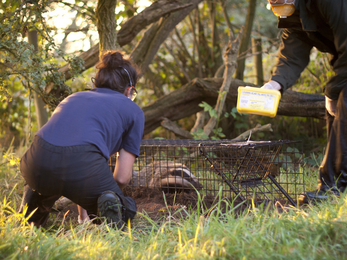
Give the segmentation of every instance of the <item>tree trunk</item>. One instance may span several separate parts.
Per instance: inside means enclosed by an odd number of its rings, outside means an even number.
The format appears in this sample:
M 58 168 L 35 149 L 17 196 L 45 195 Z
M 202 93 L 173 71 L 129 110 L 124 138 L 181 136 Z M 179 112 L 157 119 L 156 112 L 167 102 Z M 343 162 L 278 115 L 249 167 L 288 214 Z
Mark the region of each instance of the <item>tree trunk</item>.
M 97 6 L 95 11 L 95 15 L 97 26 L 98 33 L 99 37 L 99 55 L 101 56 L 102 53 L 107 50 L 115 50 L 117 46 L 116 20 L 115 19 L 115 10 L 117 2 L 116 0 L 98 0 Z
M 197 78 L 178 89 L 148 105 L 142 108 L 145 115 L 145 127 L 144 134 L 148 134 L 161 125 L 162 117 L 165 117 L 172 121 L 176 121 L 183 118 L 188 117 L 202 110 L 202 108 L 198 106 L 203 100 L 212 106 L 215 106 L 218 96 L 218 92 L 223 82 L 223 78 L 211 78 L 203 79 Z M 277 115 L 324 118 L 325 114 L 325 102 L 324 95 L 302 93 L 289 90 L 287 90 L 283 95 L 280 101 Z M 226 102 L 235 107 L 236 105 L 238 93 L 236 89 L 240 86 L 256 86 L 251 83 L 247 83 L 237 79 L 232 79 L 229 90 L 226 97 Z
M 212 45 L 211 52 L 211 60 L 213 64 L 212 73 L 212 74 L 216 74 L 215 73 L 223 62 L 221 54 L 222 54 L 222 50 L 220 48 L 220 41 L 216 20 L 216 2 L 211 0 L 209 0 L 208 3 L 210 11 L 211 27 L 211 38 L 212 36 L 211 43 L 211 47 Z
M 238 54 L 237 68 L 236 73 L 236 78 L 242 80 L 243 80 L 244 75 L 245 63 L 245 57 L 248 51 L 249 47 L 251 33 L 255 14 L 256 6 L 256 0 L 250 0 L 249 3 L 248 12 L 247 14 L 245 27 L 243 31 L 242 37 L 240 42 L 240 46 Z
M 34 102 L 35 106 L 36 116 L 38 127 L 39 130 L 43 125 L 47 123 L 48 119 L 48 115 L 45 106 L 46 105 L 36 92 L 35 91 L 33 95 L 34 97 Z M 36 30 L 32 30 L 28 32 L 28 42 L 34 46 L 35 53 L 36 52 L 38 51 L 38 39 L 37 32 Z
M 253 38 L 252 40 L 252 44 L 253 60 L 255 71 L 257 85 L 262 86 L 264 83 L 263 71 L 262 60 L 262 49 L 261 38 Z

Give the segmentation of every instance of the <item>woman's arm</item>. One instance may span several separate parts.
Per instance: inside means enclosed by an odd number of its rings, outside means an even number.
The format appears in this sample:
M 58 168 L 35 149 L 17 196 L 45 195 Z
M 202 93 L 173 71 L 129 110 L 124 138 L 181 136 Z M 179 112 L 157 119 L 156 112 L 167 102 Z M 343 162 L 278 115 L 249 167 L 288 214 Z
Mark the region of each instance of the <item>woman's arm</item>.
M 122 189 L 127 186 L 132 176 L 132 170 L 136 157 L 135 155 L 123 149 L 119 150 L 119 155 L 116 160 L 116 166 L 113 175 L 115 180 L 121 189 Z

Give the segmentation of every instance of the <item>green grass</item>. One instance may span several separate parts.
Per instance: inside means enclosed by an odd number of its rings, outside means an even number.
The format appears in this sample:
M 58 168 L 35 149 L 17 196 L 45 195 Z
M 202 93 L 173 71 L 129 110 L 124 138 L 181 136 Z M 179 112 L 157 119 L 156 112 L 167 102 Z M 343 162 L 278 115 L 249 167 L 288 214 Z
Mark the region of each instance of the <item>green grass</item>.
M 222 212 L 219 204 L 200 215 L 190 209 L 182 209 L 187 217 L 181 220 L 177 215 L 171 215 L 159 222 L 154 222 L 144 214 L 140 214 L 126 231 L 119 231 L 111 230 L 105 225 L 95 225 L 91 224 L 77 225 L 65 222 L 41 229 L 37 229 L 26 225 L 22 215 L 17 213 L 21 198 L 23 182 L 18 169 L 18 162 L 16 155 L 10 151 L 5 152 L 6 158 L 0 159 L 0 192 L 1 196 L 0 207 L 0 259 L 346 259 L 347 251 L 347 200 L 344 196 L 339 199 L 334 198 L 318 205 L 312 205 L 298 208 L 288 207 L 277 209 L 270 207 L 251 207 L 240 214 L 239 207 L 231 204 L 229 212 Z M 315 188 L 317 175 L 311 173 L 305 181 L 307 185 L 306 189 Z M 309 170 L 315 173 L 316 167 Z

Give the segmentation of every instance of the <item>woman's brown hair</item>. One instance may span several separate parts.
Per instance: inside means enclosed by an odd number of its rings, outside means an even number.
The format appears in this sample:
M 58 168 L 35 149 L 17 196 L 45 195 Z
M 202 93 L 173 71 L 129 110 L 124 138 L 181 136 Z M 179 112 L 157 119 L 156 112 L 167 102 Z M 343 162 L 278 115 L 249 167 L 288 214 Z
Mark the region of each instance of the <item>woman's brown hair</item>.
M 118 51 L 109 51 L 102 55 L 101 59 L 96 66 L 98 70 L 95 77 L 95 87 L 100 88 L 108 88 L 119 92 L 124 93 L 125 89 L 130 86 L 135 86 L 137 81 L 138 75 L 137 71 L 130 61 L 130 60 L 124 58 L 122 53 Z

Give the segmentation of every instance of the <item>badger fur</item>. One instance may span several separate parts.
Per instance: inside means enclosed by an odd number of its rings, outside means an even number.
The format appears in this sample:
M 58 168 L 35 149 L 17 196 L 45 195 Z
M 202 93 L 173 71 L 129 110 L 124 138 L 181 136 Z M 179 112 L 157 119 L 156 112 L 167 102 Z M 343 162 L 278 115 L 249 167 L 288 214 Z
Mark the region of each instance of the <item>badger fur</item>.
M 155 188 L 153 187 L 168 189 L 169 192 L 176 191 L 180 191 L 194 188 L 198 190 L 201 190 L 203 186 L 189 169 L 188 167 L 180 163 L 175 163 L 171 161 L 160 161 L 149 164 L 140 171 L 141 172 L 134 171 L 130 185 L 135 187 L 142 186 Z

